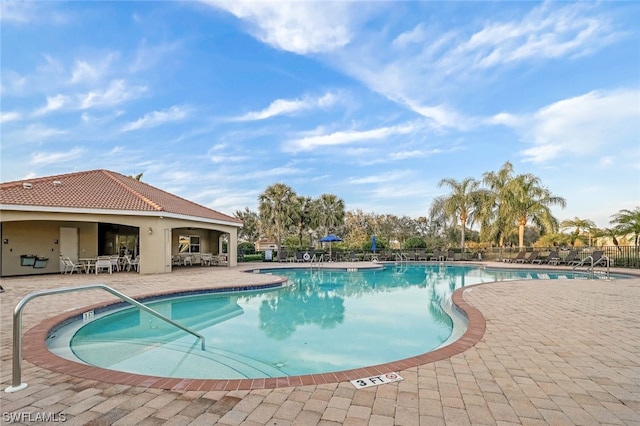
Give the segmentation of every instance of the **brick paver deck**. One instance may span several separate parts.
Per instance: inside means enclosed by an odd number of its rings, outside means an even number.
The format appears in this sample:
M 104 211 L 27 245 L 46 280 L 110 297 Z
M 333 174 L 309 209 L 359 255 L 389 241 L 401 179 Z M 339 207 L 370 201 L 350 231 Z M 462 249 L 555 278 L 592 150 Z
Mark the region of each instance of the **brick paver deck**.
M 291 425 L 362 425 L 513 424 L 640 425 L 640 278 L 626 280 L 603 281 L 569 280 L 501 282 L 470 287 L 457 294 L 459 300 L 482 314 L 484 333 L 461 353 L 399 370 L 404 381 L 357 390 L 347 381 L 263 389 L 225 390 L 187 390 L 179 381 L 170 389 L 160 389 L 144 383 L 135 385 L 78 377 L 23 360 L 22 380 L 30 386 L 16 393 L 0 392 L 2 424 L 51 424 L 64 417 L 65 424 L 122 425 Z M 193 267 L 163 275 L 140 275 L 133 273 L 91 275 L 18 277 L 3 279 L 2 284 L 6 291 L 0 294 L 2 390 L 11 384 L 12 338 L 12 313 L 15 306 L 25 295 L 37 290 L 101 282 L 134 297 L 179 289 L 258 284 L 273 281 L 273 276 L 241 273 L 238 269 Z M 28 303 L 23 316 L 23 330 L 27 332 L 45 320 L 81 307 L 113 300 L 113 296 L 103 291 L 93 290 L 38 298 Z M 25 339 L 23 356 L 28 359 L 33 343 Z M 47 422 L 40 419 L 59 412 Z M 472 318 L 470 329 L 477 326 Z

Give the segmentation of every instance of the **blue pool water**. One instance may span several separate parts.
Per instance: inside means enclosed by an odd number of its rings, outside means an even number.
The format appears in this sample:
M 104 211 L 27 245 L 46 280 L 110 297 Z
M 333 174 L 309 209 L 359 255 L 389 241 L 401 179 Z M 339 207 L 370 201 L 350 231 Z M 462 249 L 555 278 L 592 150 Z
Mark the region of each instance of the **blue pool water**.
M 96 316 L 89 322 L 73 324 L 57 331 L 48 341 L 50 348 L 60 355 L 108 369 L 156 376 L 213 379 L 260 378 L 310 374 L 351 369 L 394 361 L 429 352 L 448 341 L 455 329 L 451 315 L 450 296 L 455 289 L 473 284 L 503 280 L 577 278 L 573 273 L 491 270 L 470 266 L 422 264 L 418 265 L 388 266 L 381 270 L 332 270 L 286 269 L 262 271 L 287 277 L 290 285 L 276 289 L 223 293 L 208 293 L 158 300 L 146 304 L 171 319 L 205 336 L 207 348 L 203 351 L 195 337 L 137 308 L 126 308 Z

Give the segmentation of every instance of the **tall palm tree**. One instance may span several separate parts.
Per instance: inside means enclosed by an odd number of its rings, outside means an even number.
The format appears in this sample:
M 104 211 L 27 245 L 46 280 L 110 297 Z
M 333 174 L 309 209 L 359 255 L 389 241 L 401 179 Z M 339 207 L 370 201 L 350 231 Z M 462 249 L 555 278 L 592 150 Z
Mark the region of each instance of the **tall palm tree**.
M 465 230 L 468 224 L 470 227 L 474 221 L 475 211 L 482 207 L 480 202 L 483 192 L 480 188 L 480 182 L 468 176 L 460 182 L 450 178 L 445 178 L 440 181 L 438 185 L 440 187 L 445 186 L 449 187 L 452 191 L 450 195 L 442 197 L 437 201 L 441 206 L 445 215 L 458 220 L 461 226 L 461 241 L 460 245 L 464 250 L 465 240 Z
M 275 238 L 277 250 L 280 250 L 281 242 L 284 235 L 285 231 L 292 223 L 293 212 L 295 207 L 297 196 L 294 190 L 288 186 L 282 183 L 276 183 L 266 188 L 264 192 L 259 197 L 259 213 L 264 231 Z
M 508 185 L 513 178 L 513 166 L 510 162 L 506 162 L 498 172 L 485 172 L 482 179 L 483 183 L 488 187 L 487 195 L 484 202 L 483 208 L 479 216 L 482 224 L 481 229 L 482 234 L 486 236 L 486 240 L 497 241 L 499 247 L 503 247 L 505 238 L 516 228 L 515 215 L 507 208 L 508 200 L 511 196 Z
M 298 196 L 296 202 L 292 217 L 294 224 L 297 228 L 298 233 L 299 245 L 303 246 L 303 238 L 305 231 L 311 228 L 312 222 L 312 198 L 307 196 Z
M 591 247 L 591 240 L 592 232 L 597 228 L 596 224 L 592 221 L 588 219 L 581 219 L 578 217 L 574 217 L 574 219 L 568 219 L 561 222 L 560 225 L 561 229 L 568 230 L 573 230 L 573 235 L 572 240 L 582 235 L 586 232 L 588 233 L 589 245 Z
M 563 208 L 567 205 L 564 198 L 554 195 L 546 188 L 542 186 L 539 178 L 531 174 L 522 174 L 509 181 L 506 190 L 510 195 L 506 201 L 507 216 L 515 215 L 516 221 L 518 228 L 519 246 L 522 250 L 524 246 L 524 233 L 526 225 L 530 222 L 545 232 L 555 232 L 558 228 L 558 220 L 551 214 L 550 206 L 558 205 Z
M 640 207 L 636 207 L 634 210 L 624 209 L 613 215 L 610 223 L 615 225 L 614 230 L 620 235 L 634 234 L 635 248 L 638 250 L 640 238 Z
M 333 194 L 325 194 L 320 195 L 313 203 L 314 217 L 317 224 L 323 231 L 323 235 L 327 235 L 331 231 L 344 224 L 345 212 L 345 205 L 344 201 Z

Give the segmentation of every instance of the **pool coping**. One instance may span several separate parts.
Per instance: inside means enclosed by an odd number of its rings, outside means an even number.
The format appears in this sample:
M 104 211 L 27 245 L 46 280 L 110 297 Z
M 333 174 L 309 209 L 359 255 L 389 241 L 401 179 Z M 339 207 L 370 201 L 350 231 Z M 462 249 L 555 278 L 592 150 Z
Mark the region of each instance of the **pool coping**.
M 104 302 L 75 309 L 45 320 L 30 329 L 24 334 L 22 351 L 25 360 L 42 368 L 80 378 L 116 384 L 169 390 L 204 391 L 222 391 L 268 389 L 308 385 L 316 385 L 342 382 L 399 371 L 446 359 L 463 352 L 476 345 L 485 333 L 486 321 L 481 312 L 464 300 L 464 292 L 478 285 L 485 285 L 491 283 L 481 283 L 475 285 L 459 288 L 451 296 L 454 307 L 467 318 L 468 323 L 467 328 L 460 338 L 447 345 L 423 354 L 387 363 L 336 372 L 269 378 L 245 379 L 201 379 L 152 376 L 111 370 L 65 359 L 51 352 L 47 346 L 46 340 L 50 333 L 64 323 L 88 311 L 104 309 L 109 306 L 121 303 L 120 301 Z M 287 280 L 279 276 L 274 282 L 250 286 L 252 290 L 273 287 L 274 283 L 283 284 Z M 175 294 L 175 290 L 135 297 L 136 300 Z M 239 291 L 244 287 L 233 286 L 223 288 L 227 291 Z M 213 288 L 202 288 L 208 292 Z M 222 291 L 219 287 L 214 291 Z

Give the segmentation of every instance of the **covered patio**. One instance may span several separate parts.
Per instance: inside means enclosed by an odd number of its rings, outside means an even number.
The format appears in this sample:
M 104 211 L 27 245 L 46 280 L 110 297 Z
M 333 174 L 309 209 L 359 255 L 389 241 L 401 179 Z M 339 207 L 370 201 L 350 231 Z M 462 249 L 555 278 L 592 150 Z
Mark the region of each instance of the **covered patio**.
M 201 263 L 203 253 L 206 264 L 208 257 L 225 260 L 218 265 L 233 266 L 237 265 L 237 229 L 242 226 L 240 220 L 173 195 L 127 176 L 104 170 L 91 171 L 4 183 L 0 185 L 1 236 L 1 276 L 11 276 L 63 272 L 62 256 L 79 263 L 83 259 L 95 259 L 100 256 L 116 256 L 139 260 L 139 273 L 165 273 L 171 271 L 176 256 Z

